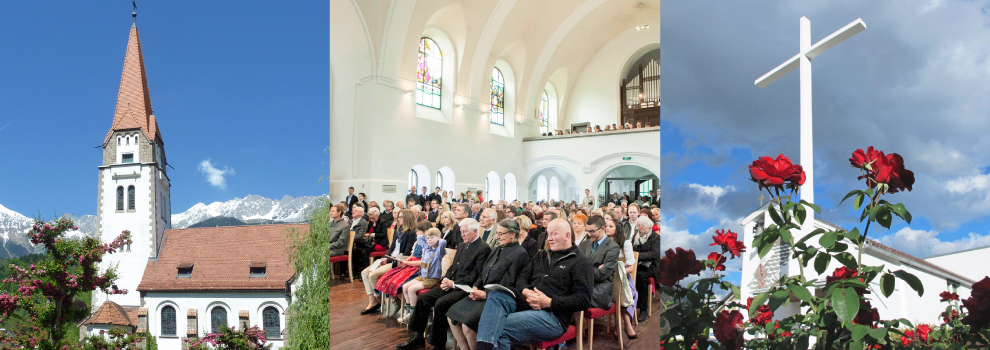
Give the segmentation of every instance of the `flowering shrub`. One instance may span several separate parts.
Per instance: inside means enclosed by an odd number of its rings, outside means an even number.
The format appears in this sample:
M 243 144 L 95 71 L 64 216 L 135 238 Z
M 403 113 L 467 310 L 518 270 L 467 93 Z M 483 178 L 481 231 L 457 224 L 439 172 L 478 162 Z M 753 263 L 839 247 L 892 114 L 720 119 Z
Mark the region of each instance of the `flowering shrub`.
M 936 325 L 922 324 L 914 328 L 903 328 L 899 330 L 901 334 L 899 341 L 894 344 L 894 348 L 903 349 L 925 348 L 940 349 L 970 349 L 979 344 L 985 345 L 990 343 L 990 331 L 985 323 L 977 322 L 987 317 L 987 310 L 978 308 L 979 301 L 990 291 L 990 277 L 987 277 L 973 285 L 973 292 L 970 298 L 965 299 L 962 307 L 954 305 L 953 301 L 961 300 L 957 294 L 947 291 L 940 293 L 941 301 L 949 304 L 940 315 L 942 323 Z M 987 307 L 985 299 L 983 307 Z M 968 306 L 965 302 L 969 301 Z M 969 317 L 968 321 L 965 317 Z
M 158 348 L 153 336 L 142 333 L 135 334 L 126 332 L 123 328 L 113 328 L 106 332 L 101 331 L 99 335 L 93 335 L 85 338 L 81 345 L 81 350 L 106 350 L 110 349 L 119 350 L 135 350 L 139 349 L 146 350 L 153 350 Z M 142 342 L 147 345 L 142 346 Z
M 264 331 L 256 326 L 243 330 L 239 330 L 223 326 L 219 332 L 215 333 L 209 333 L 198 341 L 194 342 L 187 340 L 190 350 L 229 349 L 270 349 L 273 345 L 268 343 L 264 335 Z
M 81 239 L 64 239 L 64 232 L 78 229 L 70 219 L 64 217 L 48 222 L 37 219 L 27 234 L 32 244 L 41 245 L 45 248 L 46 256 L 41 262 L 22 268 L 12 264 L 13 275 L 2 282 L 18 286 L 15 293 L 0 292 L 0 322 L 24 314 L 20 329 L 11 329 L 0 333 L 0 342 L 4 347 L 46 349 L 65 349 L 71 347 L 77 348 L 83 346 L 75 338 L 76 322 L 88 316 L 90 311 L 86 304 L 74 299 L 83 293 L 97 289 L 110 294 L 124 294 L 127 290 L 121 290 L 113 283 L 117 277 L 115 269 L 111 268 L 101 274 L 98 264 L 106 254 L 112 254 L 125 245 L 131 243 L 130 232 L 125 231 L 111 243 L 101 243 L 99 239 L 88 237 Z

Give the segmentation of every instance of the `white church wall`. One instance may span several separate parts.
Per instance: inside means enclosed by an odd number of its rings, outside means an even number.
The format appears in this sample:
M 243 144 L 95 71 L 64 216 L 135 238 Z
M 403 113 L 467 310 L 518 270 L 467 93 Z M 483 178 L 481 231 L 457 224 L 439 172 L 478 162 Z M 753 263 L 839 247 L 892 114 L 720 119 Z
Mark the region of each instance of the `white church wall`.
M 541 171 L 552 168 L 561 169 L 574 177 L 577 185 L 567 190 L 567 195 L 574 198 L 566 200 L 577 200 L 585 188 L 596 191 L 598 184 L 614 169 L 624 165 L 632 165 L 641 167 L 660 177 L 661 161 L 659 154 L 660 127 L 598 134 L 527 138 L 523 144 L 525 148 L 524 159 L 526 168 L 527 200 L 531 195 Z
M 214 307 L 224 307 L 227 311 L 227 322 L 229 327 L 239 326 L 239 311 L 244 310 L 248 311 L 249 317 L 249 324 L 263 329 L 262 314 L 265 307 L 274 306 L 279 310 L 280 324 L 281 329 L 285 330 L 286 324 L 284 314 L 288 303 L 287 298 L 282 291 L 263 291 L 259 292 L 242 291 L 238 292 L 147 292 L 144 299 L 146 306 L 149 310 L 148 323 L 148 333 L 156 336 L 159 348 L 163 350 L 181 349 L 188 327 L 187 313 L 189 309 L 197 309 L 197 326 L 199 337 L 211 332 L 210 310 Z M 162 336 L 161 311 L 167 304 L 176 308 L 176 336 Z M 273 349 L 281 348 L 283 344 L 282 339 L 267 339 L 273 345 Z
M 974 281 L 979 281 L 990 275 L 990 246 L 978 248 L 954 253 L 940 255 L 927 258 L 925 260 L 937 265 L 941 266 Z
M 134 306 L 140 305 L 140 296 L 136 289 L 142 277 L 148 258 L 153 256 L 154 234 L 152 230 L 152 222 L 155 218 L 154 200 L 147 197 L 157 192 L 151 188 L 154 168 L 140 163 L 120 164 L 100 169 L 102 188 L 104 192 L 100 210 L 101 214 L 101 240 L 105 243 L 110 243 L 125 230 L 131 231 L 133 241 L 129 250 L 125 249 L 106 256 L 99 267 L 105 271 L 108 267 L 116 266 L 118 275 L 117 286 L 121 289 L 127 289 L 128 293 L 120 295 L 107 295 L 98 291 L 94 293 L 93 307 L 97 309 L 102 301 L 111 300 L 121 305 Z M 116 204 L 116 188 L 121 185 L 124 190 L 124 210 L 118 212 Z M 127 190 L 128 186 L 135 186 L 135 210 L 127 209 Z
M 565 102 L 567 107 L 562 108 L 563 122 L 560 127 L 566 128 L 573 124 L 578 123 L 588 122 L 592 125 L 603 125 L 617 123 L 620 109 L 619 100 L 619 90 L 622 78 L 625 74 L 624 68 L 630 62 L 636 61 L 640 56 L 654 49 L 660 49 L 660 33 L 659 28 L 650 28 L 651 35 L 643 35 L 632 27 L 603 46 L 587 64 L 577 77 Z M 658 139 L 655 147 L 659 147 Z

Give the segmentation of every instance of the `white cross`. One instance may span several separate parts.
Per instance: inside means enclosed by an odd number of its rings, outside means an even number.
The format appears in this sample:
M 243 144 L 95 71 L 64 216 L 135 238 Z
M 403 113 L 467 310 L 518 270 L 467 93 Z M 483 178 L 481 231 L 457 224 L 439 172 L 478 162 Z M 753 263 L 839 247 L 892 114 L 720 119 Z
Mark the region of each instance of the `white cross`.
M 812 117 L 812 94 L 811 65 L 810 60 L 814 58 L 859 32 L 867 28 L 862 19 L 858 19 L 815 44 L 811 45 L 810 30 L 810 21 L 805 17 L 800 18 L 800 50 L 798 54 L 772 70 L 755 81 L 755 85 L 762 89 L 800 66 L 800 157 L 799 161 L 806 173 L 806 182 L 802 188 L 800 197 L 810 203 L 814 203 L 813 148 Z

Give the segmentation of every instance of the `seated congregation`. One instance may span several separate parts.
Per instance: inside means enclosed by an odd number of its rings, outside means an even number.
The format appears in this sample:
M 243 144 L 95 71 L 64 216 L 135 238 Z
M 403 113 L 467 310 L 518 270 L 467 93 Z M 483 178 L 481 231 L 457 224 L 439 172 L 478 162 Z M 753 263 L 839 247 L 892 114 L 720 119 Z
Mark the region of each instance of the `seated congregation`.
M 611 202 L 596 208 L 591 204 L 555 202 L 485 202 L 472 199 L 454 200 L 437 192 L 423 195 L 411 194 L 405 204 L 384 200 L 382 209 L 374 202 L 348 200 L 331 208 L 331 261 L 349 256 L 352 278 L 360 278 L 369 302 L 360 315 L 393 315 L 392 309 L 398 308 L 397 317 L 412 333 L 410 338 L 395 347 L 400 350 L 426 348 L 445 349 L 450 333 L 457 349 L 502 349 L 532 345 L 542 349 L 574 338 L 580 341 L 587 324 L 589 342 L 593 342 L 594 318 L 615 317 L 619 342 L 639 337 L 633 324 L 647 320 L 661 253 L 658 207 L 625 202 Z

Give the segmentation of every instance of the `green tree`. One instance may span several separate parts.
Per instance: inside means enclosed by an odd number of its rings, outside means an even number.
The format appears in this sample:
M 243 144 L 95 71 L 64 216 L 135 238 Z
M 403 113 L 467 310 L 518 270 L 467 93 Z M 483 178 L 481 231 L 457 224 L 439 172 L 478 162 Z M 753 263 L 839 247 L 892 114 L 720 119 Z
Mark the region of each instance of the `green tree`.
M 309 225 L 308 233 L 293 229 L 286 230 L 285 236 L 291 263 L 296 272 L 295 277 L 299 283 L 293 294 L 293 299 L 289 309 L 288 333 L 291 338 L 285 345 L 292 349 L 326 349 L 330 347 L 329 329 L 330 311 L 328 296 L 330 295 L 330 263 L 327 259 L 330 241 L 328 236 L 330 223 L 329 211 L 333 204 L 324 198 L 319 198 L 307 214 Z

